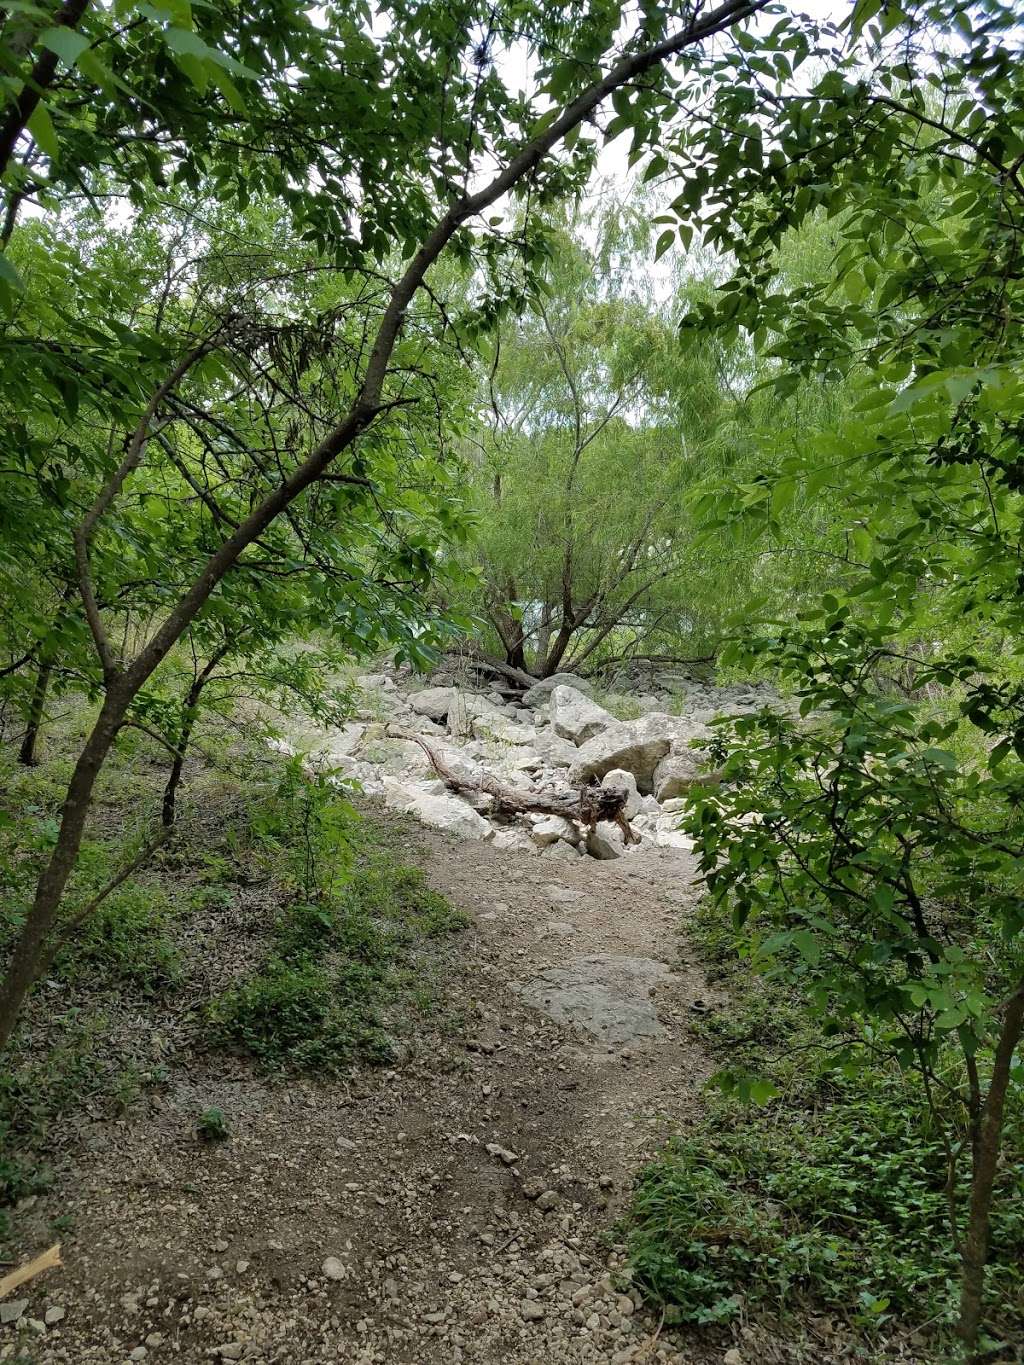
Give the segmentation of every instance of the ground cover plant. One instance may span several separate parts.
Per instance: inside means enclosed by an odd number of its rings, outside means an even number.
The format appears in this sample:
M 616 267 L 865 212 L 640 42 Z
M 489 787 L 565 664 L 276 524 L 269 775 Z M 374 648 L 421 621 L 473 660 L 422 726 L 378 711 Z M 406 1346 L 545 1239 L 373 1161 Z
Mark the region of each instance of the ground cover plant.
M 726 1005 L 696 1019 L 693 1030 L 709 1043 L 721 1066 L 708 1101 L 709 1111 L 691 1130 L 670 1140 L 660 1156 L 639 1172 L 625 1229 L 633 1275 L 670 1319 L 705 1325 L 725 1324 L 767 1313 L 806 1331 L 808 1321 L 823 1348 L 840 1326 L 858 1342 L 861 1359 L 901 1345 L 936 1360 L 956 1355 L 960 1263 L 949 1225 L 950 1196 L 947 1137 L 930 1108 L 919 1077 L 870 1060 L 851 1072 L 836 1065 L 836 1049 L 825 1044 L 797 994 L 764 977 L 752 994 L 731 927 L 706 906 L 699 917 L 698 939 L 713 972 L 735 997 Z M 1021 1131 L 1018 1113 L 999 1181 L 992 1228 L 987 1308 L 992 1359 L 1010 1358 L 1024 1338 L 1024 1235 Z M 962 1207 L 969 1193 L 969 1172 L 960 1168 L 952 1196 Z
M 393 1059 L 432 1012 L 442 1009 L 445 947 L 466 921 L 399 857 L 398 837 L 358 814 L 331 774 L 306 771 L 301 759 L 287 760 L 232 732 L 193 755 L 188 768 L 189 816 L 138 877 L 119 886 L 65 939 L 50 965 L 42 1008 L 33 1011 L 0 1079 L 0 1240 L 9 1234 L 8 1209 L 49 1186 L 53 1164 L 65 1158 L 83 1116 L 126 1114 L 142 1095 L 169 1085 L 174 1066 L 197 1056 L 246 1056 L 274 1075 L 299 1072 L 318 1081 Z M 4 751 L 0 873 L 8 906 L 25 892 L 35 845 L 50 836 L 65 762 L 59 725 L 51 734 L 47 757 L 28 769 Z M 159 802 L 166 771 L 162 746 L 145 737 L 111 764 L 99 796 L 103 817 L 82 858 L 77 894 L 86 899 L 116 871 L 141 798 Z M 213 1106 L 197 1118 L 196 1133 L 205 1141 L 225 1140 L 231 1119 Z M 208 958 L 231 938 L 242 939 L 211 972 Z M 0 924 L 0 938 L 8 942 L 15 928 L 8 914 Z M 63 724 L 73 727 L 87 720 L 76 710 Z

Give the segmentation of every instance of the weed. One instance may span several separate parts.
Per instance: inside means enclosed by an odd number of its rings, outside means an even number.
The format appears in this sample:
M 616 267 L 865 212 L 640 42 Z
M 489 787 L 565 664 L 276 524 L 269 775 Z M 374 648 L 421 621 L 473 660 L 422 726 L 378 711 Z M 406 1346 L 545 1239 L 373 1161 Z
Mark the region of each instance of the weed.
M 249 979 L 209 1004 L 207 1014 L 213 1042 L 246 1050 L 269 1069 L 338 1074 L 358 1060 L 385 1062 L 395 1055 L 384 1014 L 400 1000 L 418 1009 L 430 988 L 413 969 L 417 945 L 460 930 L 467 920 L 427 886 L 420 871 L 396 864 L 390 850 L 331 787 L 312 780 L 305 791 L 288 777 L 254 823 L 262 839 L 283 851 L 303 892 L 289 903 L 275 923 L 272 948 L 261 968 Z
M 210 1143 L 226 1141 L 230 1134 L 223 1111 L 216 1107 L 204 1109 L 198 1116 L 196 1127 L 197 1136 L 201 1141 Z
M 211 1003 L 208 1012 L 214 1041 L 240 1048 L 257 1058 L 269 1070 L 305 1071 L 325 1075 L 338 1075 L 360 1057 L 384 1063 L 392 1058 L 392 1048 L 369 1004 L 365 981 L 357 988 L 350 972 L 346 999 L 336 993 L 336 983 L 326 969 L 308 961 L 295 965 L 273 957 L 248 981 Z
M 795 1112 L 755 1125 L 723 1106 L 699 1131 L 672 1142 L 663 1154 L 640 1173 L 634 1197 L 628 1238 L 635 1278 L 656 1301 L 675 1305 L 680 1319 L 701 1324 L 730 1318 L 744 1308 L 765 1304 L 776 1310 L 804 1296 L 853 1317 L 862 1327 L 891 1320 L 952 1322 L 956 1313 L 958 1260 L 948 1229 L 945 1156 L 938 1139 L 922 1141 L 920 1103 L 904 1083 L 876 1079 L 867 1090 L 862 1076 L 857 1090 L 813 1117 Z M 1024 1181 L 1017 1176 L 1018 1199 L 1006 1188 L 995 1217 L 991 1295 L 1017 1327 L 1024 1326 L 1024 1216 L 1019 1203 Z
M 709 1115 L 696 1128 L 675 1139 L 639 1174 L 624 1229 L 635 1281 L 676 1320 L 700 1324 L 720 1322 L 761 1307 L 776 1312 L 810 1303 L 845 1316 L 863 1333 L 895 1320 L 929 1328 L 937 1343 L 945 1340 L 957 1315 L 959 1263 L 949 1224 L 946 1154 L 918 1081 L 889 1067 L 870 1065 L 849 1077 L 834 1071 L 806 1014 L 776 981 L 767 986 L 731 955 L 731 931 L 705 906 L 693 925 L 705 955 L 726 981 L 742 978 L 743 994 L 722 1011 L 697 1019 L 691 1027 L 740 1074 L 770 1073 L 784 1098 L 767 1107 L 744 1106 L 732 1094 L 709 1095 Z M 1010 1336 L 1024 1332 L 1024 1168 L 1008 1159 L 995 1207 L 988 1287 L 992 1322 Z M 967 1162 L 962 1160 L 954 1195 L 962 1209 L 966 1196 Z
M 71 1017 L 63 1022 L 63 1037 L 56 1045 L 40 1049 L 15 1041 L 0 1073 L 0 1243 L 9 1235 L 9 1220 L 3 1210 L 29 1195 L 48 1189 L 51 1178 L 48 1166 L 40 1154 L 45 1151 L 51 1129 L 65 1115 L 105 1089 L 105 1077 L 100 1054 L 100 1023 L 95 1020 L 84 1021 Z

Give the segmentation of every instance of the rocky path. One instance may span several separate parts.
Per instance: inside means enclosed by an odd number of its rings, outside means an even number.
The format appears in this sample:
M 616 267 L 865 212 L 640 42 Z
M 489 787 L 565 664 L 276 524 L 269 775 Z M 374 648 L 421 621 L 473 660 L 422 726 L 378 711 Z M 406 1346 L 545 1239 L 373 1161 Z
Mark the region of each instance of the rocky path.
M 64 1238 L 65 1269 L 29 1291 L 30 1355 L 0 1343 L 0 1360 L 118 1364 L 125 1361 L 386 1362 L 558 1365 L 562 1362 L 722 1361 L 725 1350 L 674 1337 L 637 1306 L 610 1233 L 639 1161 L 696 1108 L 709 1063 L 687 1032 L 692 1006 L 709 995 L 700 972 L 680 959 L 679 923 L 693 869 L 686 851 L 654 848 L 613 861 L 551 859 L 426 831 L 419 854 L 432 883 L 472 916 L 472 926 L 450 962 L 448 1032 L 421 1045 L 396 1071 L 364 1071 L 349 1085 L 267 1085 L 237 1063 L 209 1061 L 174 1077 L 167 1093 L 102 1131 L 59 1184 L 52 1209 L 39 1200 L 37 1241 L 46 1244 L 46 1217 L 60 1208 L 73 1230 Z M 193 1136 L 195 1114 L 213 1102 L 233 1114 L 231 1142 L 198 1149 Z

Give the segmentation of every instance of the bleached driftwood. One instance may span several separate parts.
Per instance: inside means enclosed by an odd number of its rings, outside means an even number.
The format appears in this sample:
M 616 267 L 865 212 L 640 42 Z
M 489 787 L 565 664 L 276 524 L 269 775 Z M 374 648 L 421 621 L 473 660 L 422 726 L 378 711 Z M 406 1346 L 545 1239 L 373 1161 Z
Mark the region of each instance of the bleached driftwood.
M 496 813 L 503 811 L 514 814 L 536 813 L 557 816 L 576 822 L 585 829 L 593 829 L 599 821 L 608 821 L 618 825 L 627 844 L 641 842 L 630 825 L 624 809 L 629 795 L 625 789 L 614 787 L 605 788 L 593 781 L 574 790 L 559 794 L 509 787 L 486 773 L 477 779 L 462 778 L 453 772 L 436 752 L 417 734 L 396 730 L 391 731 L 395 736 L 414 741 L 423 750 L 435 771 L 449 789 L 455 792 L 481 792 L 493 797 Z

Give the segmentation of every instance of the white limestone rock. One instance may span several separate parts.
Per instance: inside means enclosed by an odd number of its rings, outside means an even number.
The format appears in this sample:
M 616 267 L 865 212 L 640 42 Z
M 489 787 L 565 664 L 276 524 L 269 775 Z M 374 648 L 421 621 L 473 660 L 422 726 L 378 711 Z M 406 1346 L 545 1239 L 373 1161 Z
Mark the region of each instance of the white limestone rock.
M 625 812 L 627 819 L 632 820 L 640 810 L 644 800 L 650 798 L 642 798 L 638 791 L 636 779 L 632 773 L 624 769 L 613 769 L 604 775 L 601 784 L 604 789 L 615 788 L 626 791 L 627 797 Z
M 551 692 L 550 713 L 552 727 L 556 734 L 579 745 L 616 724 L 614 717 L 582 693 L 571 687 L 559 685 Z
M 654 786 L 654 773 L 659 763 L 673 750 L 684 747 L 690 739 L 704 731 L 691 720 L 660 713 L 651 713 L 637 720 L 617 723 L 587 741 L 579 748 L 576 760 L 569 772 L 569 782 L 582 782 L 591 777 L 601 779 L 612 770 L 618 768 L 632 773 L 642 794 L 652 794 Z
M 412 710 L 436 722 L 444 722 L 458 695 L 458 689 L 451 687 L 433 687 L 411 694 L 408 698 L 408 703 Z
M 617 824 L 607 821 L 600 821 L 587 833 L 587 852 L 593 857 L 600 860 L 609 860 L 621 857 L 625 852 L 625 841 L 623 833 Z
M 659 761 L 653 775 L 653 794 L 658 801 L 662 802 L 683 796 L 688 792 L 694 781 L 706 766 L 704 756 L 701 751 L 684 746 L 673 750 Z
M 550 815 L 538 818 L 533 821 L 531 837 L 539 846 L 546 847 L 560 840 L 570 844 L 578 843 L 580 837 L 577 827 L 569 820 L 559 816 Z
M 433 794 L 415 790 L 412 800 L 405 809 L 426 825 L 469 839 L 488 840 L 494 837 L 494 831 L 491 825 L 465 802 L 450 793 Z
M 577 749 L 571 741 L 563 738 L 551 729 L 545 729 L 535 732 L 531 742 L 531 747 L 544 761 L 547 766 L 554 768 L 568 768 L 576 761 Z
M 589 694 L 593 686 L 584 679 L 568 673 L 558 673 L 536 683 L 525 692 L 521 699 L 523 705 L 533 708 L 546 704 L 555 688 L 563 685 L 571 687 L 580 692 Z

